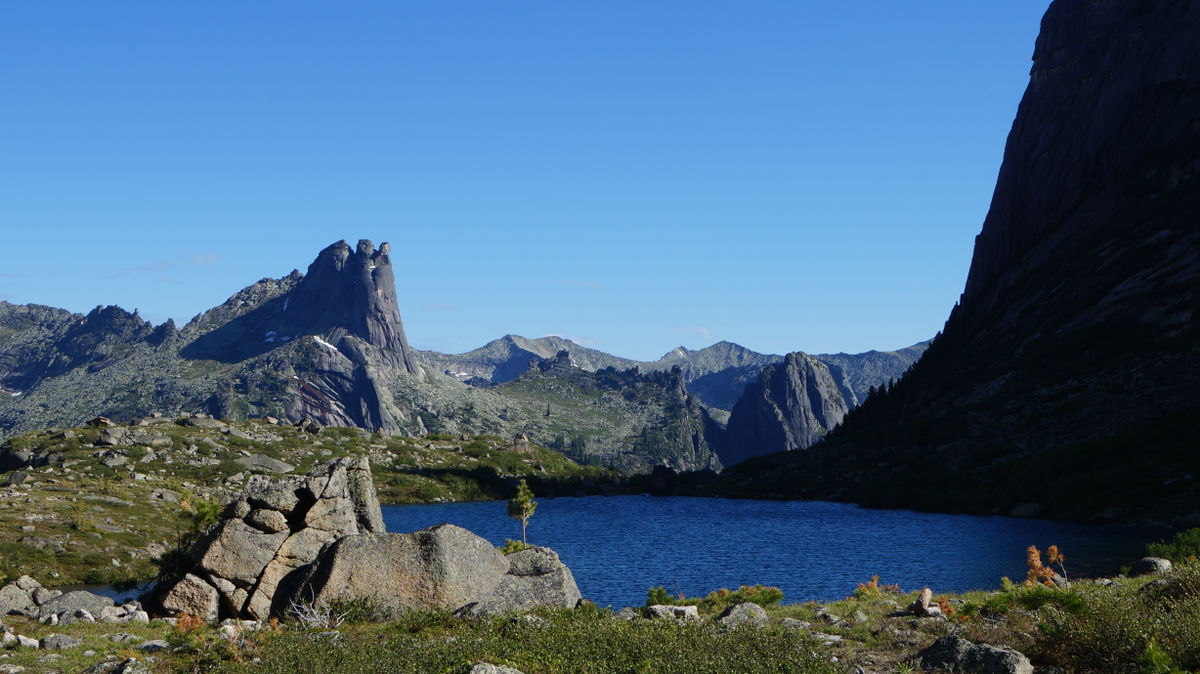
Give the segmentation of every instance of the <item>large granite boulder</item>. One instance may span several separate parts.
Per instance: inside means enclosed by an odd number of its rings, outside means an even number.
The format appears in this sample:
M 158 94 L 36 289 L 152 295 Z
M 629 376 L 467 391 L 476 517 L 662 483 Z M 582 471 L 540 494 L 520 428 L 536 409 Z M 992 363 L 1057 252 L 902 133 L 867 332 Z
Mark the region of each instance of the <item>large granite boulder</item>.
M 468 615 L 488 615 L 526 610 L 537 606 L 574 607 L 581 597 L 570 571 L 551 549 L 535 547 L 505 557 L 484 539 L 463 528 L 447 523 L 409 534 L 376 534 L 347 536 L 325 549 L 311 566 L 298 571 L 288 592 L 276 597 L 274 612 L 286 612 L 293 603 L 307 602 L 317 605 L 364 599 L 390 611 L 418 608 L 452 609 Z
M 390 533 L 348 536 L 331 545 L 304 574 L 287 601 L 310 601 L 316 605 L 355 599 L 367 599 L 386 609 L 394 610 L 421 607 L 456 609 L 491 591 L 508 570 L 508 564 L 503 555 L 484 539 L 461 527 L 445 524 L 408 534 Z
M 171 616 L 187 612 L 207 618 L 230 617 L 267 618 L 278 583 L 292 571 L 313 561 L 322 546 L 350 534 L 384 532 L 382 518 L 367 459 L 337 458 L 315 467 L 306 478 L 289 476 L 275 479 L 260 475 L 250 478 L 241 497 L 226 505 L 221 518 L 189 551 L 198 571 L 158 590 L 157 609 Z M 210 600 L 215 594 L 218 603 L 215 616 Z

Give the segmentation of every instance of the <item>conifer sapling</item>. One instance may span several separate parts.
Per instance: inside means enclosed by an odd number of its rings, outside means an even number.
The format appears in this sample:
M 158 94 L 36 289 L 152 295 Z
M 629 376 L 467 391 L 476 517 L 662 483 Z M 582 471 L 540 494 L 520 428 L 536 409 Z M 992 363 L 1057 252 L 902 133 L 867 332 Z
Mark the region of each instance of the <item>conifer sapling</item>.
M 522 544 L 527 545 L 526 533 L 527 523 L 536 510 L 537 502 L 533 500 L 533 494 L 523 478 L 518 486 L 516 495 L 507 503 L 507 511 L 510 518 L 521 520 L 522 532 Z

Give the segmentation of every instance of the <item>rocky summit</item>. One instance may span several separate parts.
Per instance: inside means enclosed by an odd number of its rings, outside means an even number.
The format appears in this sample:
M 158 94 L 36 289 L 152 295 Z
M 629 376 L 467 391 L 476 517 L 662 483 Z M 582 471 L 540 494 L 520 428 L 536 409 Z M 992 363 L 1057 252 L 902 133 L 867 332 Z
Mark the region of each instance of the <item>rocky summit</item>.
M 1200 496 L 1194 440 L 1200 415 L 1200 296 L 1200 128 L 1194 118 L 1200 106 L 1200 25 L 1191 2 L 1177 0 L 1115 3 L 1057 0 L 1047 9 L 1034 51 L 1030 80 L 1008 139 L 991 206 L 977 239 L 965 290 L 938 337 L 908 375 L 855 410 L 820 452 L 765 462 L 754 467 L 759 492 L 854 500 L 873 505 L 1107 519 L 1169 519 L 1193 514 Z

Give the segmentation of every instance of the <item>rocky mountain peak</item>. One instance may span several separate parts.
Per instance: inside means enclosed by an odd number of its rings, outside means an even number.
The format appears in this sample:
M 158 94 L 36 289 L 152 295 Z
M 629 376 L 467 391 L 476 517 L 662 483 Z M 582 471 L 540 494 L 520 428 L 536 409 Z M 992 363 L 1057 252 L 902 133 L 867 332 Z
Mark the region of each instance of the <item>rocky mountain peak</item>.
M 377 251 L 370 240 L 362 239 L 354 250 L 343 240 L 329 246 L 320 252 L 295 290 L 288 294 L 278 308 L 278 320 L 282 325 L 295 324 L 306 333 L 325 333 L 345 331 L 393 355 L 398 364 L 411 374 L 419 371 L 416 359 L 408 344 L 401 320 L 390 259 L 390 245 L 384 242 Z M 287 333 L 276 329 L 276 334 Z
M 232 298 L 227 304 L 238 304 L 214 316 L 217 321 L 232 313 L 240 314 L 199 338 L 184 350 L 183 356 L 217 359 L 226 362 L 237 362 L 265 352 L 305 335 L 314 335 L 333 345 L 346 336 L 355 337 L 379 352 L 379 358 L 393 370 L 414 374 L 420 371 L 416 356 L 408 344 L 400 315 L 390 259 L 390 246 L 385 242 L 377 251 L 371 241 L 363 239 L 352 249 L 343 239 L 321 250 L 302 278 L 294 273 L 276 285 L 275 293 L 263 293 L 262 300 Z M 207 314 L 197 322 L 205 323 L 211 317 Z
M 733 465 L 751 457 L 809 447 L 840 423 L 849 410 L 842 383 L 825 363 L 807 354 L 796 352 L 787 355 L 783 362 L 765 367 L 756 382 L 749 384 L 732 410 L 720 458 L 725 465 Z

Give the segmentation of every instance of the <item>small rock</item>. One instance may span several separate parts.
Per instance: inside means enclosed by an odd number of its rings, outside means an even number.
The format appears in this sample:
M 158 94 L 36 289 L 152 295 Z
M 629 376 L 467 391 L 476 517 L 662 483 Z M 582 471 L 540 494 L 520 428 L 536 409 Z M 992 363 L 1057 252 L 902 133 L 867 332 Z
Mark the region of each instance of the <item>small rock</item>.
M 617 618 L 629 621 L 636 619 L 639 617 L 638 613 L 628 606 L 621 609 L 615 614 Z
M 781 626 L 788 629 L 800 629 L 807 630 L 812 627 L 812 623 L 791 618 L 785 618 L 780 621 Z
M 82 641 L 70 637 L 62 634 L 52 634 L 45 637 L 40 640 L 40 648 L 48 650 L 62 650 L 75 648 L 81 645 Z
M 164 640 L 150 640 L 135 647 L 135 649 L 144 652 L 155 652 L 165 650 L 169 648 L 169 643 Z
M 17 635 L 17 642 L 19 647 L 24 648 L 39 649 L 40 645 L 38 641 L 29 637 L 22 635 Z

